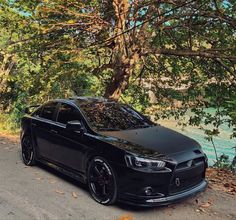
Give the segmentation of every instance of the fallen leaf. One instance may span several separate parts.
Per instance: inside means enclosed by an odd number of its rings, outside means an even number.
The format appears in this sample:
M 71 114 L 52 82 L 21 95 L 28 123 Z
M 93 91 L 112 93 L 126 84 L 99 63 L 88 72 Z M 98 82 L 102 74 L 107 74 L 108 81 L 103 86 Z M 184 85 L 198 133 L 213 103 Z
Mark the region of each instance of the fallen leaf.
M 37 177 L 36 180 L 42 180 L 44 178 L 40 177 Z
M 76 192 L 72 192 L 72 196 L 75 198 L 78 198 L 78 194 L 77 196 Z
M 232 192 L 236 193 L 236 188 L 232 188 L 231 191 Z
M 221 181 L 222 180 L 222 176 L 217 176 L 214 178 Z
M 64 194 L 64 192 L 60 190 L 55 190 L 56 193 L 60 194 Z
M 208 203 L 213 204 L 213 201 L 210 197 L 208 200 Z
M 119 220 L 133 220 L 133 216 L 131 215 L 124 215 L 120 217 L 119 216 Z
M 200 207 L 204 208 L 208 208 L 212 205 L 211 204 L 210 202 L 206 202 L 206 203 L 200 205 Z
M 205 209 L 204 209 L 200 207 L 199 209 L 200 211 L 205 213 L 206 212 Z
M 49 182 L 51 184 L 53 184 L 57 182 L 54 180 Z
M 230 187 L 230 184 L 229 183 L 225 183 L 224 186 L 226 187 Z
M 209 175 L 215 172 L 216 171 L 210 168 L 208 168 L 206 172 L 207 174 L 208 175 Z

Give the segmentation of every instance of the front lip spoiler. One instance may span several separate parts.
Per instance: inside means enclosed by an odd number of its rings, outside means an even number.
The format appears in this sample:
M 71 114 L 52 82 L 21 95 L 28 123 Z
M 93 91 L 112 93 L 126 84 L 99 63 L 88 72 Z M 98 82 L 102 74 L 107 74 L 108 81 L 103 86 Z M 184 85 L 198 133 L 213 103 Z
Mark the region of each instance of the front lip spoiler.
M 148 207 L 162 206 L 167 205 L 181 201 L 187 198 L 195 196 L 198 193 L 203 192 L 206 188 L 208 184 L 209 183 L 205 180 L 204 179 L 201 183 L 194 187 L 188 190 L 181 192 L 177 194 L 164 197 L 160 198 L 161 197 L 157 198 L 145 199 L 143 198 L 141 201 L 137 199 L 135 202 L 134 197 L 130 200 L 127 198 L 120 199 L 121 202 L 131 205 L 135 206 Z M 138 195 L 137 198 L 139 198 Z

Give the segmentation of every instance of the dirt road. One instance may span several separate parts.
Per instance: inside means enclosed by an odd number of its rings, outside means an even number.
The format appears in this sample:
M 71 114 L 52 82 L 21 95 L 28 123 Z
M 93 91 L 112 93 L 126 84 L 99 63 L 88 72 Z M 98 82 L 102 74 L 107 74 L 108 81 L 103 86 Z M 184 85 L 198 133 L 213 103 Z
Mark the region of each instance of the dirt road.
M 179 204 L 176 204 L 168 207 L 143 209 L 131 207 L 126 205 L 118 204 L 115 206 L 105 207 L 96 203 L 90 197 L 86 187 L 56 172 L 42 166 L 27 167 L 22 163 L 20 155 L 20 147 L 16 137 L 5 136 L 0 134 L 0 165 L 1 169 L 0 174 L 0 220 L 17 219 L 17 220 L 48 219 L 53 219 L 64 220 L 68 219 L 109 220 L 126 220 L 125 215 L 127 219 L 140 220 L 158 220 L 156 219 L 165 220 L 194 220 L 215 219 L 213 220 L 226 219 L 236 219 L 236 196 L 227 194 L 227 193 L 208 188 L 206 192 Z

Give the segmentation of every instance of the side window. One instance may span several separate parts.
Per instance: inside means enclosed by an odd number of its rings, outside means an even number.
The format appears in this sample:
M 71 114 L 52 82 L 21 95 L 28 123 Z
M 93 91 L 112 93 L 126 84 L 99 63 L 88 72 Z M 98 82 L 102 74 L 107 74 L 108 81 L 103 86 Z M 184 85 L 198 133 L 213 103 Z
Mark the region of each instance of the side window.
M 53 118 L 53 114 L 55 110 L 57 103 L 49 103 L 45 105 L 44 104 L 43 109 L 41 115 L 41 117 L 47 119 L 52 120 Z
M 65 124 L 70 121 L 79 120 L 80 122 L 81 118 L 78 110 L 72 106 L 68 105 L 69 104 L 62 103 L 58 111 L 57 123 L 58 122 L 59 122 L 63 124 Z

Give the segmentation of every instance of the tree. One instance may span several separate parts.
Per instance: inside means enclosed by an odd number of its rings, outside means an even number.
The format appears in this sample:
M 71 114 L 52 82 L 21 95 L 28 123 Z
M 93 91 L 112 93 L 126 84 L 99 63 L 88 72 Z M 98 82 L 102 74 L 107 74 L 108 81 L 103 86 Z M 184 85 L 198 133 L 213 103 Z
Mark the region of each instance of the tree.
M 42 50 L 46 53 L 60 53 L 77 54 L 82 53 L 85 49 L 89 49 L 94 56 L 97 66 L 93 68 L 93 73 L 97 75 L 102 75 L 104 70 L 110 72 L 110 80 L 106 82 L 105 97 L 118 100 L 123 92 L 128 88 L 130 79 L 135 75 L 141 75 L 145 72 L 152 72 L 147 66 L 148 60 L 151 59 L 153 64 L 162 66 L 164 72 L 166 68 L 163 64 L 165 57 L 174 60 L 186 58 L 193 62 L 203 60 L 197 63 L 195 70 L 206 64 L 203 62 L 212 62 L 222 67 L 226 75 L 235 80 L 236 77 L 234 64 L 236 60 L 235 53 L 235 29 L 236 25 L 235 16 L 235 1 L 218 1 L 212 0 L 190 1 L 179 1 L 170 0 L 158 1 L 146 0 L 140 1 L 134 0 L 130 1 L 126 0 L 86 1 L 78 1 L 72 0 L 68 1 L 62 0 L 58 1 L 44 1 L 46 4 L 39 4 L 36 9 L 37 13 L 34 17 L 39 23 L 40 34 L 35 36 L 41 40 Z
M 27 37 L 29 19 L 18 13 L 17 13 L 7 5 L 5 1 L 0 1 L 0 27 L 1 31 L 0 38 L 0 108 L 2 104 L 4 109 L 9 108 L 11 98 L 15 99 L 14 98 L 14 89 L 17 90 L 17 88 L 14 88 L 14 78 L 17 77 L 16 74 L 17 71 L 22 71 L 21 67 L 23 63 L 23 61 L 19 59 L 17 52 L 19 50 L 19 46 L 13 47 L 10 46 L 11 42 L 15 42 L 20 41 L 23 37 Z
M 28 80 L 27 94 L 29 92 L 31 100 L 43 100 L 63 95 L 68 96 L 74 92 L 81 95 L 81 88 L 74 89 L 78 82 L 84 82 L 82 86 L 90 89 L 92 87 L 98 90 L 97 94 L 101 94 L 114 100 L 121 98 L 135 101 L 139 99 L 146 103 L 148 92 L 152 91 L 156 98 L 156 103 L 163 109 L 175 109 L 176 103 L 180 103 L 177 114 L 182 115 L 190 106 L 196 114 L 196 118 L 191 118 L 190 123 L 198 124 L 201 118 L 205 118 L 207 122 L 214 123 L 217 127 L 222 121 L 220 116 L 229 114 L 221 110 L 235 93 L 236 75 L 235 68 L 236 54 L 235 30 L 236 24 L 235 17 L 236 5 L 235 1 L 203 0 L 196 1 L 168 0 L 98 0 L 80 1 L 76 0 L 38 1 L 27 1 L 23 0 L 5 1 L 1 4 L 22 18 L 18 21 L 21 28 L 15 29 L 18 39 L 7 41 L 5 48 L 13 48 L 18 59 L 24 62 L 24 74 L 20 73 L 15 82 L 21 89 Z M 201 110 L 207 106 L 214 106 L 218 110 L 215 118 L 206 114 Z M 96 86 L 92 85 L 87 86 L 87 82 L 96 77 Z M 23 21 L 27 21 L 28 26 L 23 25 Z M 169 114 L 168 110 L 163 113 Z

